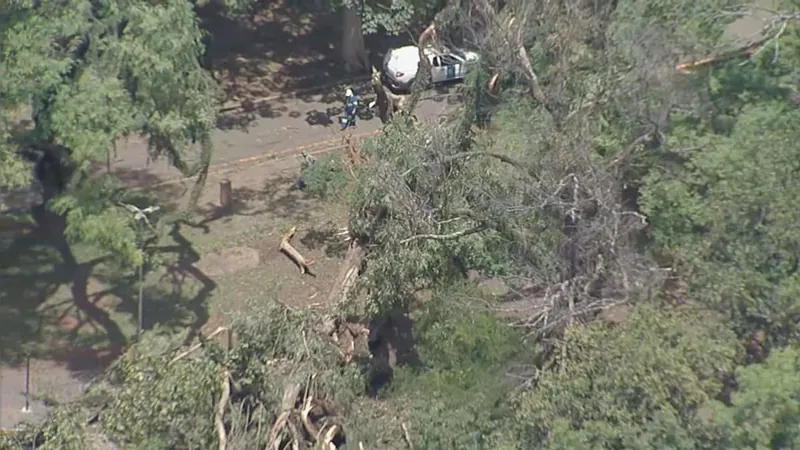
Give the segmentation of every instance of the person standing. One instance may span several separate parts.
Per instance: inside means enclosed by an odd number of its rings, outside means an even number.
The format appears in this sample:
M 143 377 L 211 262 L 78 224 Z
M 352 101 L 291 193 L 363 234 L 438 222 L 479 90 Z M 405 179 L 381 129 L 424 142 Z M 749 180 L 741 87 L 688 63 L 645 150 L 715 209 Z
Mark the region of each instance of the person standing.
M 341 130 L 343 130 L 350 126 L 356 127 L 357 111 L 359 99 L 354 93 L 352 89 L 348 88 L 345 93 L 345 102 L 344 119 L 341 125 Z

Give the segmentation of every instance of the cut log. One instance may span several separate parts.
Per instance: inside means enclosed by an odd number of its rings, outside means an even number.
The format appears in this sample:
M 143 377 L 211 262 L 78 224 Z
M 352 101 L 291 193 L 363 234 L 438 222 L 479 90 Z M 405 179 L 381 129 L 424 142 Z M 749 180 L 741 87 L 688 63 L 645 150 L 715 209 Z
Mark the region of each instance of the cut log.
M 301 274 L 311 274 L 310 270 L 310 266 L 313 265 L 314 261 L 303 257 L 291 244 L 291 240 L 296 233 L 297 229 L 296 227 L 292 227 L 283 237 L 280 244 L 279 250 L 291 258 L 300 269 Z

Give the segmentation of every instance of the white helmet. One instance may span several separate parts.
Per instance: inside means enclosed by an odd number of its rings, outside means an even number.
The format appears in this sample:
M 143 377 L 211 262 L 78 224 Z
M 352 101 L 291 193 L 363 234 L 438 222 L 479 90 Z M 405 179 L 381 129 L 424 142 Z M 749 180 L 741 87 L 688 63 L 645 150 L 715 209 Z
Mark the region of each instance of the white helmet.
M 352 89 L 348 88 L 349 89 L 346 89 L 345 95 L 348 97 L 350 97 L 354 95 Z

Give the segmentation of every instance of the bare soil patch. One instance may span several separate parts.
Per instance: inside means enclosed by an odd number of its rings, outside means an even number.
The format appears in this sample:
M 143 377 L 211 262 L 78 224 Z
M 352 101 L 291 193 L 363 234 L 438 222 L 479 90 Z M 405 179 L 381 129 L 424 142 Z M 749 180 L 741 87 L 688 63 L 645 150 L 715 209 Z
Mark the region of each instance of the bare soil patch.
M 219 277 L 255 268 L 259 265 L 260 261 L 259 251 L 248 247 L 237 246 L 232 248 L 211 252 L 202 256 L 195 266 L 209 277 Z

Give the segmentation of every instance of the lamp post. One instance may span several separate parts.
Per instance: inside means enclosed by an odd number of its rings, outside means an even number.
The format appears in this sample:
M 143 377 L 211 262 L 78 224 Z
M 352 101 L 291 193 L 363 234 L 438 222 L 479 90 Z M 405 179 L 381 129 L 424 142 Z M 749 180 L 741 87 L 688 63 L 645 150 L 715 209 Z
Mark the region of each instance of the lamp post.
M 159 206 L 152 206 L 142 209 L 130 204 L 121 203 L 121 206 L 125 207 L 132 215 L 137 224 L 137 237 L 139 248 L 144 258 L 144 227 L 146 226 L 151 230 L 155 231 L 148 217 L 148 215 L 159 210 Z M 139 264 L 138 271 L 139 285 L 137 311 L 137 320 L 136 341 L 139 343 L 143 326 L 143 307 L 144 285 L 144 260 Z
M 30 352 L 26 352 L 26 357 L 25 383 L 25 402 L 23 407 L 21 411 L 24 413 L 28 413 L 31 411 L 30 406 L 30 365 L 31 359 Z

